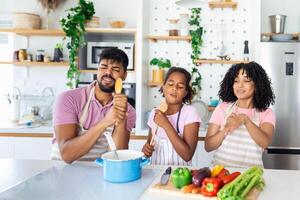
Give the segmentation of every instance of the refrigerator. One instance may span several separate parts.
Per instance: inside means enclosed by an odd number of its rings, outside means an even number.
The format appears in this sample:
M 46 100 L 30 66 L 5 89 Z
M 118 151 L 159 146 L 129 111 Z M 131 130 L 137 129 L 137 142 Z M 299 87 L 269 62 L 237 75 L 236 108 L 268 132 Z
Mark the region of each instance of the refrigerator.
M 300 66 L 300 43 L 296 42 L 285 43 L 275 42 L 261 42 L 260 63 L 266 71 L 271 79 L 275 95 L 275 105 L 271 106 L 276 116 L 275 132 L 271 143 L 268 148 L 264 152 L 263 157 L 264 167 L 272 169 L 289 169 L 300 170 L 300 86 L 300 76 L 299 72 Z

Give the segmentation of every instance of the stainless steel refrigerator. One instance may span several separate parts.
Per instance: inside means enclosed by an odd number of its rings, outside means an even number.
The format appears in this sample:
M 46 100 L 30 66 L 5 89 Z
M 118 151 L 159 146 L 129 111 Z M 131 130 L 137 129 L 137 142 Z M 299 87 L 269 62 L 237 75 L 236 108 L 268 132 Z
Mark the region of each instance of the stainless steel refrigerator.
M 269 75 L 272 81 L 274 91 L 276 96 L 275 105 L 271 107 L 275 112 L 276 116 L 276 123 L 275 132 L 272 143 L 264 153 L 263 158 L 265 168 L 284 169 L 300 169 L 300 75 L 299 71 L 300 67 L 300 43 L 295 42 L 291 43 L 265 42 L 261 44 L 260 63 L 265 69 Z

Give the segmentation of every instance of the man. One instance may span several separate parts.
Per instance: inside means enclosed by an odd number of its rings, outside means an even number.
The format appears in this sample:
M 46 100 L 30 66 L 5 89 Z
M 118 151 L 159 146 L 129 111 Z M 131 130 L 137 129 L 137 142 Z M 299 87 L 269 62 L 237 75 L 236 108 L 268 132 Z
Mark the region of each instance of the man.
M 71 163 L 76 160 L 94 160 L 109 149 L 107 141 L 104 132 L 110 132 L 116 145 L 117 149 L 127 149 L 131 130 L 135 126 L 136 114 L 134 109 L 127 101 L 127 97 L 123 94 L 118 94 L 114 93 L 115 80 L 120 77 L 125 80 L 127 73 L 128 57 L 122 50 L 113 48 L 105 50 L 101 53 L 97 77 L 97 81 L 95 81 L 87 87 L 79 88 L 63 92 L 57 99 L 54 107 L 53 116 L 53 122 L 55 134 L 51 156 L 52 159 L 62 159 L 67 163 Z

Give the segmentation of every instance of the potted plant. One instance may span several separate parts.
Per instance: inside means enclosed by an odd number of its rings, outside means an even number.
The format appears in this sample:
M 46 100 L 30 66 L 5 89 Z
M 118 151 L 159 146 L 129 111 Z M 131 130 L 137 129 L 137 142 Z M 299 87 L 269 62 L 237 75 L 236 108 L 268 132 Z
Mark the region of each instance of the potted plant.
M 78 69 L 77 58 L 79 48 L 85 45 L 85 39 L 84 35 L 86 31 L 85 28 L 85 22 L 92 19 L 92 17 L 95 13 L 93 2 L 88 2 L 85 0 L 80 0 L 77 6 L 73 8 L 67 9 L 67 16 L 60 20 L 62 28 L 66 35 L 65 37 L 69 38 L 69 39 L 66 45 L 69 52 L 69 69 L 67 75 L 68 80 L 67 85 L 71 88 L 75 88 L 79 78 L 80 73 Z
M 154 58 L 150 61 L 150 65 L 152 66 L 156 66 L 159 68 L 157 69 L 153 69 L 152 72 L 152 82 L 155 83 L 163 83 L 164 79 L 164 68 L 169 68 L 171 67 L 171 63 L 169 59 L 159 58 Z

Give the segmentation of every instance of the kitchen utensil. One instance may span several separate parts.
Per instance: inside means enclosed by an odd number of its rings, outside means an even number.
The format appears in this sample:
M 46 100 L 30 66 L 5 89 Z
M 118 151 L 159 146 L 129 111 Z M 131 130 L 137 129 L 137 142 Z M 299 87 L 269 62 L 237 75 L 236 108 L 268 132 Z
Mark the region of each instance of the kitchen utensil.
M 115 81 L 115 93 L 120 94 L 121 94 L 123 86 L 123 82 L 121 78 L 117 78 Z
M 143 153 L 139 151 L 129 150 L 117 150 L 119 156 L 119 160 L 115 160 L 114 158 L 114 154 L 113 152 L 109 152 L 102 154 L 101 158 L 97 158 L 95 161 L 97 164 L 103 167 L 103 174 L 104 180 L 111 182 L 120 183 L 124 183 L 136 180 L 140 178 L 141 176 L 141 168 L 150 162 L 149 158 L 146 158 Z
M 172 169 L 171 167 L 168 167 L 162 175 L 160 181 L 161 185 L 166 185 L 168 183 L 169 179 Z
M 274 33 L 284 33 L 285 23 L 286 17 L 287 16 L 283 15 L 275 14 L 277 15 L 273 15 L 269 16 L 269 19 L 271 27 L 271 32 Z
M 293 36 L 292 34 L 275 34 L 277 35 L 272 35 L 272 39 L 273 41 L 282 42 L 286 42 L 292 40 Z
M 167 111 L 168 107 L 169 106 L 165 103 L 167 102 L 161 102 L 157 109 L 164 113 Z M 150 145 L 154 145 L 154 139 L 156 135 L 158 127 L 157 125 L 155 129 L 155 130 L 152 134 L 152 139 L 151 137 Z
M 112 131 L 106 131 L 104 134 L 107 139 L 109 146 L 111 150 L 114 154 L 114 158 L 115 160 L 119 160 L 119 157 L 117 152 L 116 151 L 116 146 L 113 140 L 112 135 Z

